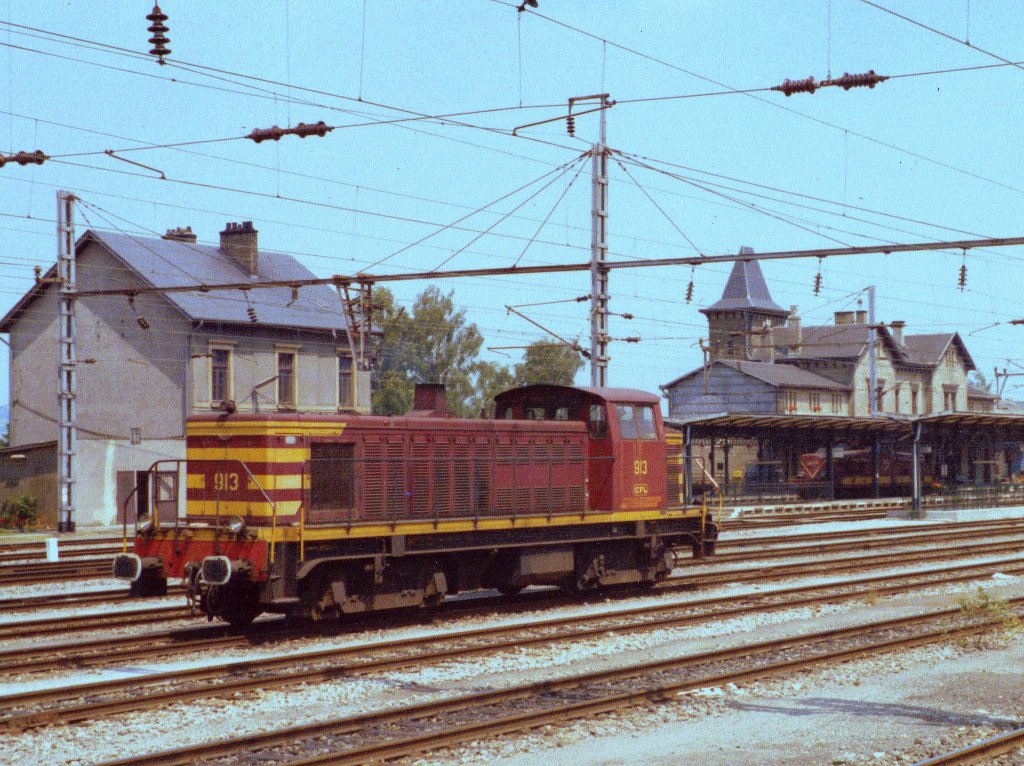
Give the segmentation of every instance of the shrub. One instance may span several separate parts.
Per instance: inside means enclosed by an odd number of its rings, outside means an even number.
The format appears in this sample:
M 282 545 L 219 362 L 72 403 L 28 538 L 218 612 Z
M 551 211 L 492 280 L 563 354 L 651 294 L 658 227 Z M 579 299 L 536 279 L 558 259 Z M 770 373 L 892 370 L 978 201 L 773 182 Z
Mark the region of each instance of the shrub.
M 38 501 L 35 496 L 23 493 L 12 497 L 0 504 L 0 528 L 14 528 L 22 530 L 37 523 L 39 519 Z
M 988 627 L 974 636 L 975 647 L 980 649 L 985 645 L 985 635 L 990 635 L 999 643 L 1020 635 L 1024 628 L 1024 624 L 1006 600 L 993 597 L 979 585 L 974 595 L 964 595 L 956 600 L 963 615 L 972 621 L 988 623 Z

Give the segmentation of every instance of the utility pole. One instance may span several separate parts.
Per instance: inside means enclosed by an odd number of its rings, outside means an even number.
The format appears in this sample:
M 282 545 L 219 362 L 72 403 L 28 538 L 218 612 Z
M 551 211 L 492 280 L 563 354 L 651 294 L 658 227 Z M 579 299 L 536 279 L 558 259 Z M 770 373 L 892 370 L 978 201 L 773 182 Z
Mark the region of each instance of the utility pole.
M 869 386 L 868 399 L 870 416 L 878 415 L 877 400 L 877 337 L 875 311 L 875 287 L 872 285 L 867 287 L 868 295 L 869 359 Z
M 358 407 L 361 402 L 369 403 L 371 380 L 371 371 L 374 365 L 370 345 L 373 328 L 373 320 L 374 306 L 372 300 L 372 282 L 359 282 L 355 284 L 345 283 L 336 286 L 343 304 L 346 320 L 346 332 L 352 366 L 352 378 L 354 401 L 350 403 Z
M 75 256 L 74 205 L 75 197 L 67 191 L 57 191 L 57 219 L 59 298 L 59 323 L 58 456 L 59 485 L 58 500 L 58 532 L 75 532 L 75 488 L 77 455 L 76 408 L 77 381 L 75 335 L 76 268 Z
M 598 142 L 592 148 L 592 235 L 590 269 L 592 282 L 591 295 L 591 385 L 597 387 L 607 386 L 608 352 L 608 309 L 607 226 L 608 181 L 607 168 L 608 150 L 606 144 L 606 108 L 602 108 L 599 114 L 600 125 Z M 600 94 L 590 98 L 600 98 L 601 107 L 608 107 L 608 94 Z

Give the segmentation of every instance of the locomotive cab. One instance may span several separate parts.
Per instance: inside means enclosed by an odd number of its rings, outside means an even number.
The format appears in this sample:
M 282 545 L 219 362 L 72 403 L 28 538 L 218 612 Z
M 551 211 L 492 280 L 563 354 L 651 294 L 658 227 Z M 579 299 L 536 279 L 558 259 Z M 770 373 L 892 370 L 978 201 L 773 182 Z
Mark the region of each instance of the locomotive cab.
M 532 385 L 507 391 L 495 397 L 497 417 L 506 419 L 551 420 L 576 420 L 587 424 L 588 499 L 590 509 L 609 511 L 637 511 L 658 509 L 666 506 L 666 442 L 658 396 L 632 389 L 574 387 L 551 385 Z

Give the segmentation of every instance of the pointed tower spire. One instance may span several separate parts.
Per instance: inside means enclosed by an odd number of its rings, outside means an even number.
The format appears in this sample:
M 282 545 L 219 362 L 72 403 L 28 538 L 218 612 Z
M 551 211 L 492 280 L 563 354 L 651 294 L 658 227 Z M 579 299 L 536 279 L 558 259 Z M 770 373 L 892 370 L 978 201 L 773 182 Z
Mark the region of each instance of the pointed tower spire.
M 707 317 L 713 358 L 740 359 L 759 359 L 766 356 L 763 342 L 752 337 L 782 323 L 791 313 L 773 301 L 758 262 L 752 259 L 735 261 L 721 299 L 712 305 L 699 310 Z M 755 254 L 752 248 L 744 246 L 740 250 L 739 255 Z M 766 354 L 769 359 L 774 354 Z

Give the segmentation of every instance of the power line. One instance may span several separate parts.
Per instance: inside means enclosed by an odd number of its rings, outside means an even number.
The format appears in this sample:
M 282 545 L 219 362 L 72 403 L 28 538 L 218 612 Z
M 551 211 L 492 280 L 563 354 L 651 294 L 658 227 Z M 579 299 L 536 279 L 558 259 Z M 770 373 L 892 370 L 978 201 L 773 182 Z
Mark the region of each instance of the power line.
M 649 61 L 728 90 L 738 92 L 761 103 L 835 130 L 848 133 L 869 142 L 906 155 L 1019 194 L 1024 194 L 1024 190 L 1005 183 L 927 156 L 805 113 L 776 101 L 767 99 L 754 92 L 746 93 L 725 83 L 624 45 L 606 39 L 587 31 L 527 8 L 529 15 Z M 511 8 L 518 8 L 506 0 L 489 0 L 491 2 Z M 1014 62 L 1009 62 L 1000 66 L 1021 66 Z M 998 68 L 995 66 L 977 68 Z M 930 73 L 922 71 L 921 75 Z M 963 71 L 971 71 L 968 67 Z M 940 69 L 934 73 L 942 73 Z
M 1011 66 L 1017 68 L 1024 69 L 1021 62 L 1014 62 L 999 55 L 981 48 L 966 40 L 962 40 L 942 31 L 918 21 L 910 17 L 887 8 L 869 0 L 860 0 L 865 4 L 939 36 L 962 45 L 999 61 L 1005 66 Z

